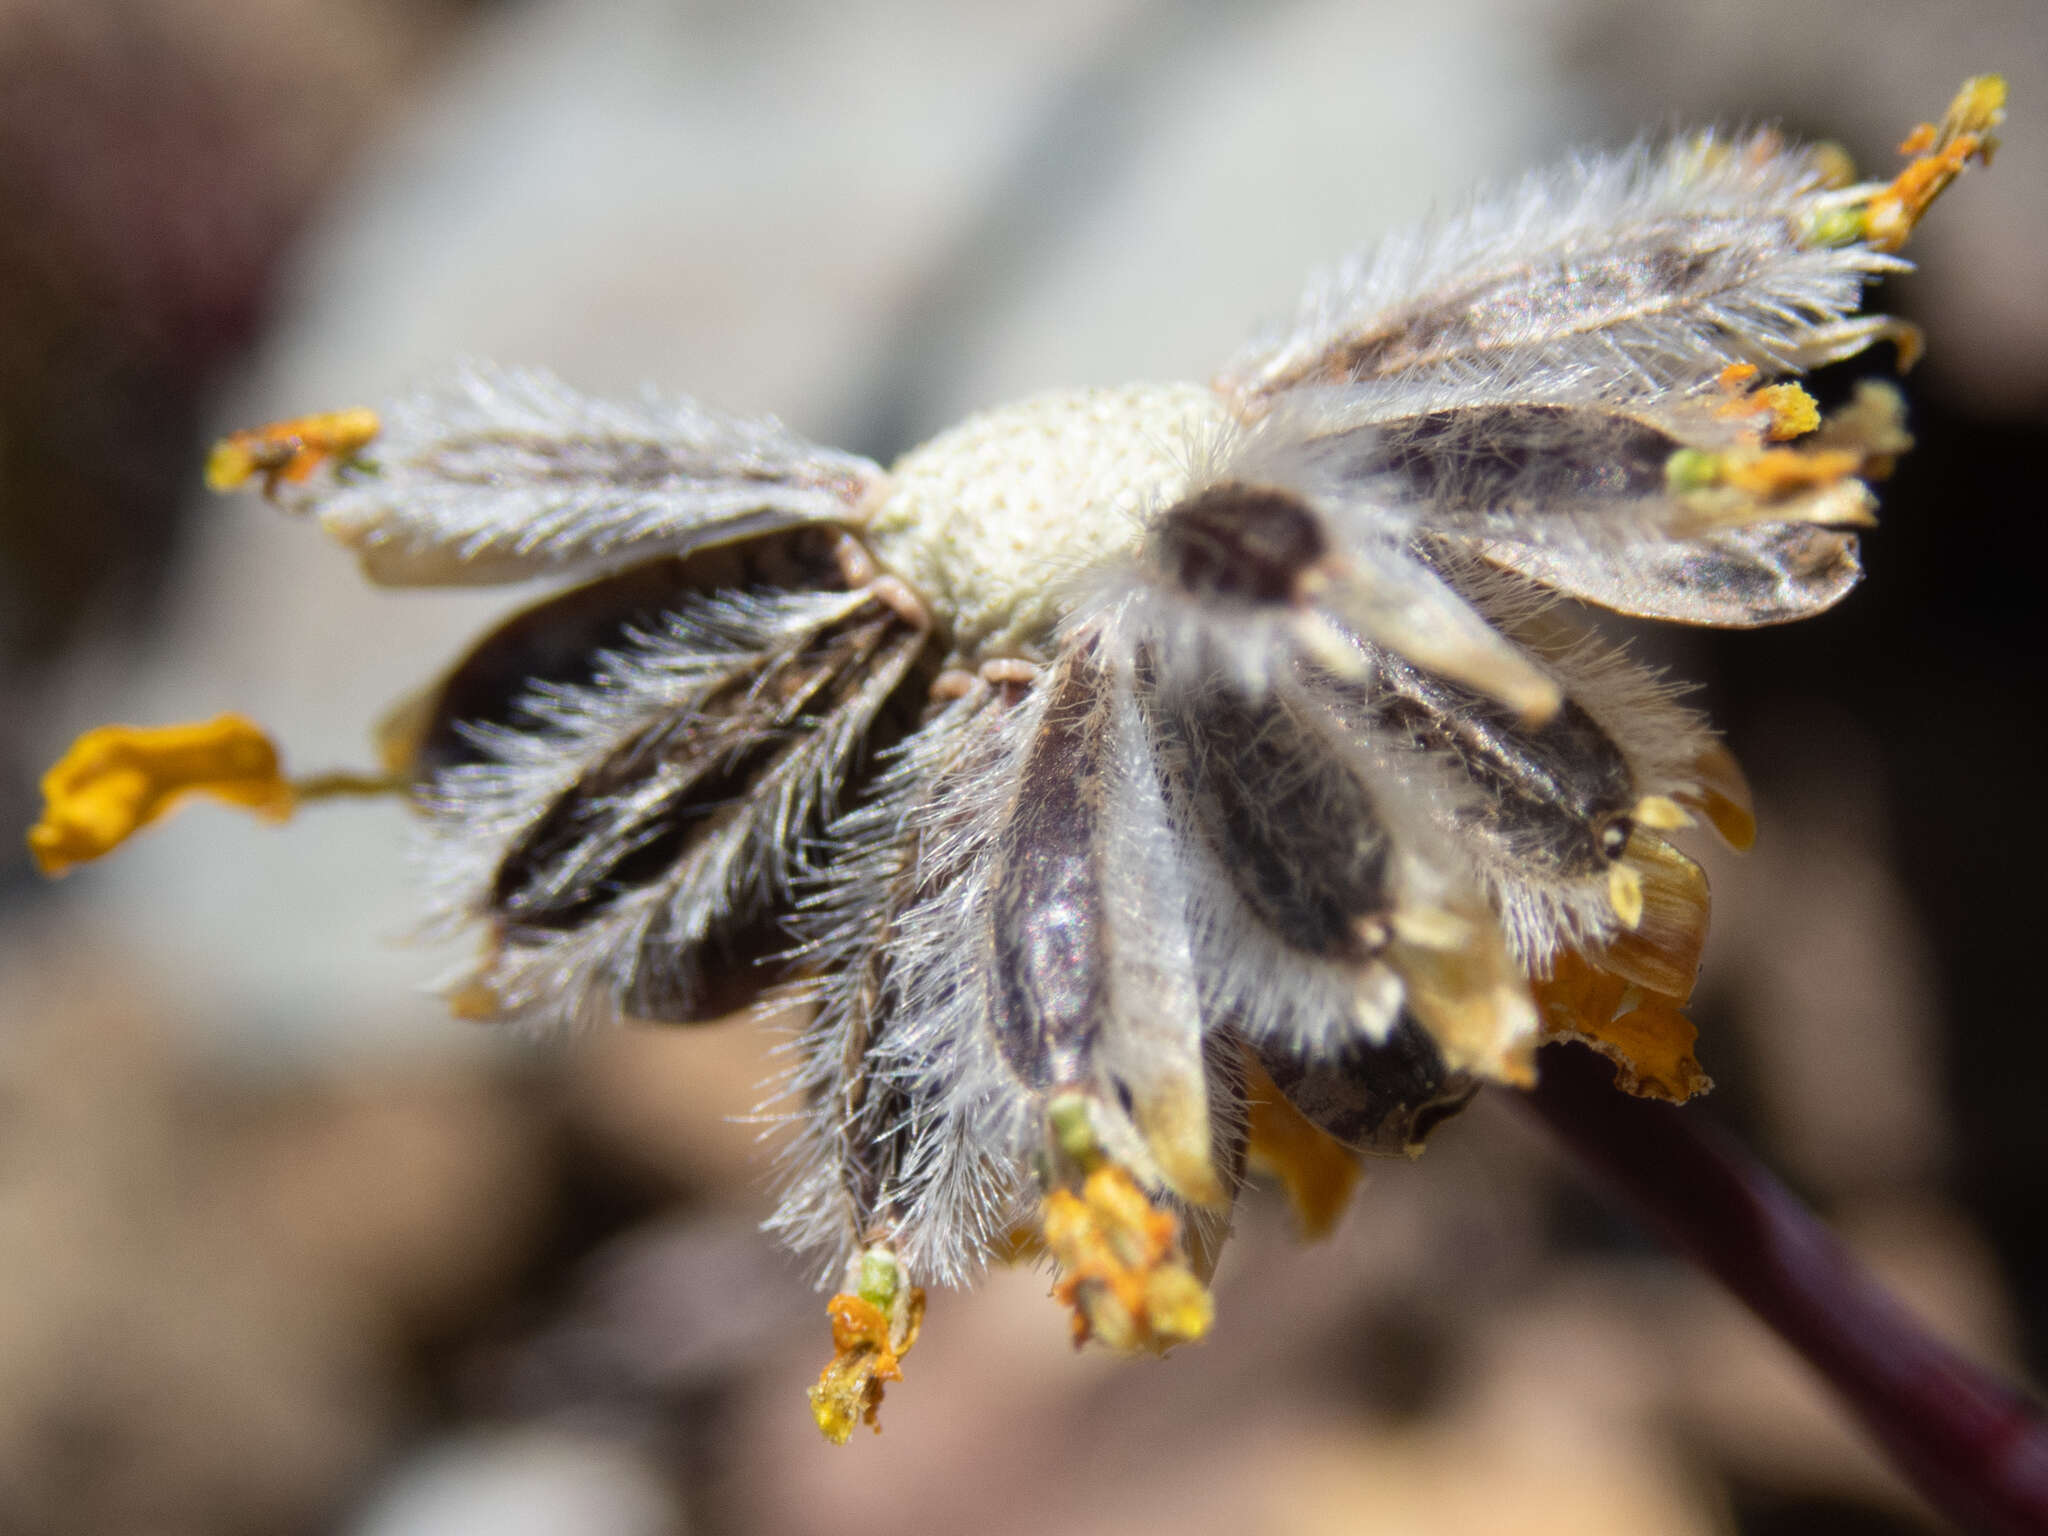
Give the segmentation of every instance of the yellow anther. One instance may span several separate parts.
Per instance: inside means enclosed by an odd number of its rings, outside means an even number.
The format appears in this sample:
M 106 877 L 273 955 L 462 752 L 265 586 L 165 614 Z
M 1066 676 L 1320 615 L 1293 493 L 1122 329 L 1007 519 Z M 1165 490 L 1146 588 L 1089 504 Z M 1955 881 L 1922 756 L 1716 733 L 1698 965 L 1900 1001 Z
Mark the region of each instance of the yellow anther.
M 1696 825 L 1695 819 L 1676 800 L 1660 795 L 1650 795 L 1639 800 L 1630 812 L 1631 819 L 1638 825 L 1659 831 L 1685 830 Z
M 1932 123 L 1920 123 L 1897 145 L 1897 153 L 1904 156 L 1915 157 L 1925 155 L 1936 146 L 1936 129 Z
M 1727 366 L 1716 377 L 1717 388 L 1728 397 L 1716 410 L 1722 416 L 1759 418 L 1762 434 L 1774 441 L 1785 441 L 1815 430 L 1822 422 L 1818 404 L 1812 395 L 1796 383 L 1781 383 L 1755 388 L 1760 371 L 1754 364 L 1740 363 Z
M 1641 877 L 1636 870 L 1626 863 L 1615 863 L 1608 870 L 1608 893 L 1610 905 L 1624 928 L 1633 930 L 1640 924 L 1643 915 L 1644 897 Z
M 241 716 L 224 715 L 210 722 L 148 728 L 105 726 L 84 733 L 43 777 L 44 812 L 28 835 L 29 848 L 43 874 L 60 875 L 76 864 L 102 857 L 193 794 L 204 794 L 275 820 L 287 818 L 299 797 L 281 775 L 277 749 L 263 730 Z
M 1757 390 L 1755 398 L 1767 414 L 1766 435 L 1774 441 L 1785 441 L 1816 430 L 1821 422 L 1819 406 L 1814 397 L 1796 383 L 1782 383 Z

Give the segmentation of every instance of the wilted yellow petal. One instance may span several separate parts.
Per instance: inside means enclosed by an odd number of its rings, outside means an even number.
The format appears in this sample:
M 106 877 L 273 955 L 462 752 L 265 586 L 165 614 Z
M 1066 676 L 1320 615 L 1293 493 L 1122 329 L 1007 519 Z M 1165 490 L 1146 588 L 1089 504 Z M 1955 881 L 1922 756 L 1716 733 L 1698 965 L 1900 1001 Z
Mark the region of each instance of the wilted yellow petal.
M 1456 948 L 1411 941 L 1398 913 L 1394 924 L 1397 936 L 1384 955 L 1402 979 L 1408 1008 L 1433 1039 L 1450 1070 L 1470 1072 L 1521 1087 L 1534 1083 L 1533 1047 L 1538 1027 L 1526 977 L 1515 965 L 1493 920 L 1476 912 L 1458 915 L 1464 939 Z
M 289 815 L 298 797 L 281 776 L 277 748 L 260 728 L 241 716 L 224 715 L 210 722 L 147 728 L 107 725 L 82 734 L 43 778 L 44 812 L 28 835 L 28 845 L 42 873 L 54 876 L 107 853 L 191 795 L 204 794 L 279 821 Z
M 1668 999 L 1654 998 L 1610 1021 L 1592 1043 L 1617 1063 L 1616 1084 L 1633 1095 L 1682 1102 L 1711 1088 L 1712 1082 L 1693 1054 L 1698 1032 L 1689 1019 Z
M 1705 942 L 1711 910 L 1706 876 L 1698 865 L 1664 840 L 1638 828 L 1622 859 L 1638 876 L 1642 903 L 1638 922 L 1589 955 L 1590 962 L 1650 991 L 1683 1001 L 1691 996 Z
M 1616 1064 L 1616 1085 L 1632 1095 L 1681 1102 L 1713 1086 L 1692 1052 L 1698 1032 L 1673 998 L 1645 993 L 1622 978 L 1601 970 L 1576 953 L 1558 958 L 1552 977 L 1534 984 L 1549 1038 L 1579 1041 L 1596 1049 Z
M 1698 1032 L 1687 1017 L 1667 999 L 1656 999 L 1594 1028 L 1561 1032 L 1563 1038 L 1575 1039 L 1599 1051 L 1616 1065 L 1615 1086 L 1635 1096 L 1680 1103 L 1713 1087 L 1693 1053 Z
M 1255 1057 L 1245 1054 L 1247 1129 L 1247 1162 L 1253 1170 L 1279 1178 L 1285 1188 L 1303 1237 L 1312 1241 L 1326 1236 L 1347 1206 L 1359 1178 L 1358 1157 L 1307 1119 L 1285 1096 Z
M 1585 1020 L 1592 1019 L 1604 1022 L 1619 1013 L 1629 984 L 1619 977 L 1595 967 L 1578 952 L 1566 952 L 1556 956 L 1550 976 L 1537 979 L 1532 987 L 1548 1033 L 1569 1032 L 1583 1028 Z
M 1725 746 L 1716 741 L 1690 767 L 1694 783 L 1676 793 L 1678 799 L 1698 810 L 1728 845 L 1737 851 L 1746 851 L 1754 845 L 1757 829 L 1750 789 L 1738 762 Z

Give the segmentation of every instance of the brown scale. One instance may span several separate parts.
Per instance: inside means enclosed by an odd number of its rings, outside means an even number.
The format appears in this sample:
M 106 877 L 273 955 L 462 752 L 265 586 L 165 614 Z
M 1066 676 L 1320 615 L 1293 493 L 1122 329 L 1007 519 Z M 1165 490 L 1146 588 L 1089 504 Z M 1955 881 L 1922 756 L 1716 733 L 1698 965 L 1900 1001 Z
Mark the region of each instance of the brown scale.
M 1668 433 L 1631 417 L 1604 410 L 1552 405 L 1512 404 L 1449 410 L 1378 424 L 1370 432 L 1373 446 L 1352 472 L 1360 477 L 1388 476 L 1397 483 L 1397 503 L 1429 508 L 1429 526 L 1438 530 L 1527 529 L 1578 509 L 1658 497 L 1665 493 L 1667 463 L 1681 444 Z
M 1107 1002 L 1102 881 L 1098 855 L 1112 727 L 1109 688 L 1101 666 L 1088 650 L 1076 650 L 1041 686 L 1050 690 L 1042 722 L 1020 769 L 1017 794 L 1004 816 L 992 913 L 994 964 L 991 1014 L 999 1050 L 1023 1083 L 1038 1090 L 1089 1082 L 1088 1060 Z
M 1373 680 L 1360 686 L 1320 675 L 1312 686 L 1337 703 L 1339 713 L 1353 729 L 1381 740 L 1406 740 L 1414 747 L 1451 756 L 1482 794 L 1461 816 L 1521 861 L 1532 861 L 1553 878 L 1576 879 L 1599 873 L 1625 853 L 1632 828 L 1628 813 L 1642 796 L 1622 750 L 1580 705 L 1568 698 L 1543 726 L 1525 726 L 1510 709 L 1416 668 L 1383 649 L 1368 646 Z
M 813 726 L 839 711 L 878 674 L 897 673 L 896 696 L 905 691 L 900 677 L 909 653 L 922 646 L 925 638 L 880 604 L 874 604 L 820 635 L 831 657 L 806 670 L 806 678 L 785 681 L 778 717 L 728 751 L 709 750 L 698 760 L 704 767 L 642 824 L 643 841 L 630 845 L 591 891 L 601 904 L 649 881 L 661 879 L 691 854 L 690 849 L 750 812 L 758 790 L 782 770 Z M 644 950 L 624 1005 L 637 1017 L 684 1023 L 708 1016 L 700 978 L 708 970 L 723 983 L 728 972 L 765 984 L 783 969 L 762 963 L 790 952 L 786 900 L 763 903 L 735 903 L 686 954 L 656 932 Z M 820 830 L 815 815 L 797 835 L 814 835 Z M 572 907 L 563 926 L 574 926 L 583 915 Z M 531 921 L 523 911 L 516 920 L 523 925 Z M 845 793 L 857 794 L 859 779 Z M 810 677 L 824 680 L 813 690 Z
M 1588 331 L 1628 313 L 1691 301 L 1700 294 L 1741 283 L 1753 258 L 1730 235 L 1754 233 L 1747 221 L 1694 216 L 1640 229 L 1624 240 L 1581 249 L 1571 261 L 1533 269 L 1521 263 L 1478 277 L 1460 289 L 1435 291 L 1429 304 L 1379 315 L 1373 329 L 1343 339 L 1322 354 L 1259 382 L 1253 395 L 1264 398 L 1301 385 L 1357 383 L 1517 349 L 1534 328 L 1553 333 L 1564 320 Z
M 1276 698 L 1257 702 L 1217 687 L 1169 712 L 1164 726 L 1194 814 L 1247 905 L 1284 942 L 1322 958 L 1360 965 L 1372 961 L 1395 905 L 1388 881 L 1390 846 L 1365 787 L 1324 742 L 1293 718 Z M 1311 1123 L 1350 1149 L 1377 1153 L 1405 1152 L 1466 1103 L 1475 1087 L 1468 1075 L 1450 1072 L 1430 1037 L 1404 1012 L 1383 1043 L 1352 1035 L 1338 1045 L 1295 1050 L 1271 1038 L 1251 1047 L 1275 1085 Z
M 867 485 L 858 474 L 837 468 L 810 474 L 795 465 L 737 465 L 714 456 L 703 460 L 672 443 L 641 443 L 605 435 L 516 434 L 493 430 L 478 436 L 447 435 L 415 462 L 418 471 L 445 482 L 490 486 L 507 476 L 507 451 L 520 446 L 527 450 L 516 472 L 521 483 L 581 486 L 595 480 L 613 486 L 657 491 L 705 478 L 801 490 L 827 488 L 849 505 L 857 504 Z
M 1252 603 L 1282 603 L 1296 598 L 1302 577 L 1326 554 L 1327 540 L 1313 511 L 1297 497 L 1283 490 L 1231 482 L 1209 488 L 1173 507 L 1158 520 L 1146 550 L 1150 561 L 1182 590 L 1194 596 Z
M 1212 686 L 1195 697 L 1175 692 L 1159 702 L 1154 723 L 1180 765 L 1195 820 L 1245 903 L 1273 932 L 1294 948 L 1327 959 L 1362 964 L 1376 952 L 1369 936 L 1395 906 L 1388 882 L 1389 843 L 1365 785 L 1275 698 L 1255 701 L 1228 687 Z
M 902 909 L 893 902 L 862 965 L 862 996 L 850 1010 L 839 1071 L 813 1103 L 811 1113 L 823 1122 L 840 1128 L 836 1172 L 862 1242 L 887 1241 L 892 1189 L 910 1152 L 914 1105 L 903 1083 L 870 1071 L 868 1067 L 898 1016 L 891 984 L 890 932 Z
M 1352 1150 L 1379 1155 L 1400 1155 L 1420 1146 L 1437 1126 L 1466 1106 L 1478 1083 L 1467 1074 L 1449 1071 L 1427 1032 L 1404 1011 L 1382 1043 L 1356 1038 L 1317 1052 L 1290 1051 L 1272 1040 L 1251 1047 L 1274 1084 L 1306 1119 L 1330 1137 Z
M 1455 549 L 1574 598 L 1631 616 L 1721 628 L 1751 628 L 1787 622 L 1817 614 L 1843 599 L 1862 577 L 1855 533 L 1805 524 L 1765 524 L 1716 532 L 1694 539 L 1555 546 L 1501 537 L 1430 540 L 1426 552 L 1434 559 L 1448 558 Z
M 511 617 L 475 644 L 423 702 L 408 765 L 414 783 L 424 783 L 444 767 L 485 760 L 468 727 L 517 724 L 517 704 L 539 684 L 582 685 L 591 682 L 602 652 L 627 646 L 633 633 L 659 633 L 684 599 L 713 592 L 761 589 L 832 591 L 846 589 L 832 552 L 837 535 L 825 529 L 804 529 L 642 563 L 561 592 Z
M 728 818 L 739 813 L 815 723 L 847 705 L 879 667 L 912 670 L 924 636 L 878 600 L 813 635 L 798 654 L 756 658 L 701 706 L 622 745 L 546 812 L 502 859 L 489 901 L 502 941 L 571 930 L 625 893 L 659 879 Z M 474 735 L 478 726 L 525 726 L 520 703 L 542 685 L 577 686 L 592 682 L 605 652 L 629 649 L 636 634 L 660 633 L 688 599 L 720 591 L 846 590 L 837 534 L 807 529 L 642 563 L 559 594 L 507 621 L 476 645 L 416 713 L 407 765 L 416 785 L 451 766 L 485 760 Z M 740 905 L 686 954 L 646 954 L 625 1004 L 636 1016 L 678 1022 L 715 1018 L 748 1002 L 781 973 L 772 959 L 790 947 L 777 913 Z M 914 708 L 901 685 L 872 711 L 869 757 L 909 728 Z M 622 825 L 615 799 L 665 769 L 676 775 L 673 789 Z M 609 833 L 603 845 L 585 846 L 588 835 Z
M 903 627 L 894 613 L 876 602 L 814 635 L 802 653 L 766 658 L 726 681 L 691 711 L 628 741 L 578 782 L 505 854 L 489 902 L 514 930 L 569 930 L 622 893 L 658 878 L 727 815 L 743 814 L 754 793 L 801 744 L 805 720 L 834 714 L 865 683 L 867 668 Z M 657 803 L 626 811 L 616 801 L 664 773 L 671 779 Z M 589 848 L 586 839 L 601 831 L 607 841 Z
M 839 1070 L 813 1103 L 813 1115 L 842 1129 L 838 1173 L 864 1242 L 889 1241 L 895 1182 L 910 1153 L 911 1130 L 920 1109 L 901 1080 L 869 1069 L 900 1016 L 901 994 L 896 975 L 896 932 L 904 917 L 920 902 L 938 895 L 958 872 L 935 868 L 924 851 L 948 831 L 942 811 L 956 759 L 929 784 L 914 812 L 905 818 L 910 842 L 902 852 L 902 866 L 873 912 L 874 923 L 856 965 L 858 994 L 845 1003 Z M 976 723 L 977 727 L 1021 702 L 1021 688 L 991 688 Z

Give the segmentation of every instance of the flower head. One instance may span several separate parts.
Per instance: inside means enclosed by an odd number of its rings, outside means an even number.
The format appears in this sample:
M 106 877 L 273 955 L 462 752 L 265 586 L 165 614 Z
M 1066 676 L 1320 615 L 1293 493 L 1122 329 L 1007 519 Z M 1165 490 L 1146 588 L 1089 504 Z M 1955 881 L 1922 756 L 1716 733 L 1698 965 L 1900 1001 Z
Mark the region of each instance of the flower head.
M 459 1013 L 563 1025 L 623 1015 L 684 1024 L 725 1012 L 735 977 L 811 1009 L 790 1071 L 796 1121 L 779 1230 L 833 1281 L 833 1359 L 810 1396 L 819 1427 L 837 1441 L 874 1416 L 922 1324 L 925 1291 L 1023 1249 L 1051 1256 L 1078 1341 L 1162 1351 L 1212 1328 L 1208 1281 L 1248 1167 L 1278 1174 L 1309 1230 L 1328 1225 L 1365 1153 L 1411 1153 L 1485 1081 L 1528 1086 L 1545 1039 L 1582 1039 L 1613 1059 L 1626 1092 L 1681 1101 L 1709 1087 L 1685 1013 L 1709 923 L 1706 878 L 1674 840 L 1700 820 L 1739 848 L 1756 832 L 1739 769 L 1672 688 L 1582 621 L 1573 602 L 1645 619 L 1745 628 L 1818 614 L 1851 590 L 1878 479 L 1907 444 L 1898 392 L 1873 383 L 1831 416 L 1791 376 L 1912 333 L 1860 305 L 1934 195 L 1991 146 L 2004 87 L 1973 80 L 1893 182 L 1853 183 L 1839 156 L 1754 133 L 1578 162 L 1339 270 L 1217 381 L 1052 394 L 976 417 L 885 468 L 689 402 L 604 405 L 539 374 L 475 369 L 388 412 L 312 416 L 228 438 L 207 466 L 219 488 L 252 481 L 356 550 L 371 580 L 406 586 L 558 578 L 562 589 L 485 637 L 384 733 L 387 778 L 289 783 L 246 722 L 88 735 L 52 774 L 36 854 L 52 870 L 104 851 L 194 790 L 270 812 L 335 788 L 403 787 L 424 819 L 437 917 L 481 932 L 479 961 L 448 993 Z

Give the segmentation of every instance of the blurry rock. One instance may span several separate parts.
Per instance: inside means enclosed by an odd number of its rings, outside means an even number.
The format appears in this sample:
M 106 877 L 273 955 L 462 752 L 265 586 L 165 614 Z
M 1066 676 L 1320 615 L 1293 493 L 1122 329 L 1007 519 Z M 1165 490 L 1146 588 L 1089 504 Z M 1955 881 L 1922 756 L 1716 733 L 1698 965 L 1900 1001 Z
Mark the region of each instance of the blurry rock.
M 717 1024 L 685 1027 L 633 1025 L 607 1030 L 570 1042 L 561 1056 L 569 1115 L 611 1156 L 670 1185 L 765 1214 L 774 1188 L 774 1155 L 783 1135 L 772 1117 L 793 1107 L 773 1101 L 788 1059 L 775 1053 L 790 1037 L 794 1017 L 760 1022 L 738 1016 Z
M 401 1466 L 370 1500 L 362 1514 L 343 1528 L 348 1536 L 610 1536 L 683 1536 L 686 1527 L 681 1506 L 646 1460 L 627 1446 L 591 1436 L 538 1426 L 492 1431 L 478 1431 L 440 1443 Z
M 1895 814 L 1880 778 L 1881 746 L 1840 711 L 1816 704 L 1784 707 L 1755 733 L 1775 745 L 1777 786 L 1758 808 L 1767 833 L 1750 853 L 1737 859 L 1709 849 L 1717 904 L 1707 972 L 1709 995 L 1728 1004 L 1753 1060 L 1754 1093 L 1762 1118 L 1763 1150 L 1803 1185 L 1824 1194 L 1849 1193 L 1929 1179 L 1944 1171 L 1950 1150 L 1941 1055 L 1943 1008 L 1922 923 L 1889 842 Z
M 375 119 L 390 110 L 451 34 L 465 0 L 154 0 L 146 5 L 90 3 L 0 5 L 0 442 L 0 699 L 34 666 L 90 628 L 126 630 L 148 614 L 171 553 L 203 395 L 260 324 L 289 241 Z
M 537 1415 L 585 1408 L 624 1419 L 676 1420 L 687 1415 L 686 1405 L 749 1381 L 797 1339 L 822 1340 L 822 1306 L 793 1264 L 749 1222 L 731 1217 L 676 1215 L 645 1222 L 604 1245 L 581 1266 L 571 1298 L 548 1316 L 538 1332 L 494 1352 L 481 1372 L 491 1402 L 509 1412 Z
M 196 1154 L 209 1169 L 194 1215 L 225 1248 L 246 1243 L 297 1274 L 289 1289 L 319 1288 L 342 1307 L 359 1307 L 391 1329 L 442 1326 L 477 1303 L 523 1259 L 546 1212 L 550 1172 L 536 1119 L 492 1073 L 430 1061 L 409 1068 L 401 1063 L 289 1084 L 213 1116 L 218 1130 Z
M 1673 1447 L 1573 1416 L 1570 1404 L 1511 1403 L 1424 1428 L 1392 1434 L 1331 1423 L 1276 1445 L 1271 1439 L 1247 1458 L 1244 1529 L 1283 1529 L 1297 1536 L 1487 1536 L 1511 1530 L 1520 1536 L 1707 1536 L 1725 1529 L 1714 1496 L 1687 1473 Z
M 7 1106 L 0 1182 L 0 1528 L 30 1532 L 256 1533 L 303 1527 L 319 1517 L 380 1452 L 405 1406 L 407 1349 L 423 1329 L 482 1299 L 521 1257 L 538 1204 L 535 1128 L 531 1115 L 480 1069 L 441 1068 L 415 1079 L 396 1069 L 355 1088 L 201 1077 L 169 1045 L 146 994 L 108 941 L 91 956 L 38 944 L 34 970 L 17 944 L 0 955 L 10 1009 L 0 1057 L 0 1098 Z

